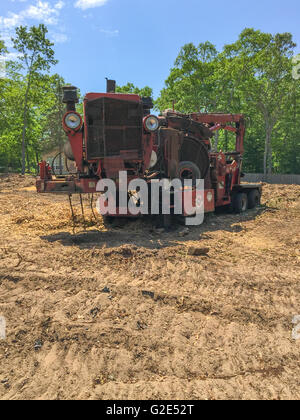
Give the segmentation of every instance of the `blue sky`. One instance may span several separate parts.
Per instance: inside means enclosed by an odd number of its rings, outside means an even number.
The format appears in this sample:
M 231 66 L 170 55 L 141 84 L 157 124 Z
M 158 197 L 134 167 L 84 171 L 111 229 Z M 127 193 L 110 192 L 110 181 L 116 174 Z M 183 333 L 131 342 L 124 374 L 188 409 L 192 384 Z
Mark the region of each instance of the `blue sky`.
M 31 25 L 43 22 L 48 26 L 50 38 L 55 42 L 56 58 L 60 61 L 54 70 L 63 76 L 67 81 L 79 87 L 82 93 L 93 91 L 101 92 L 105 90 L 105 77 L 116 79 L 119 85 L 131 82 L 141 87 L 148 85 L 152 87 L 157 97 L 182 45 L 189 42 L 197 44 L 209 40 L 221 50 L 224 44 L 234 42 L 245 27 L 252 27 L 268 32 L 291 32 L 298 46 L 296 52 L 300 54 L 300 0 L 253 0 L 249 1 L 225 0 L 206 1 L 198 0 L 72 0 L 0 0 L 0 30 L 1 38 L 6 40 L 9 46 L 9 38 L 16 25 Z

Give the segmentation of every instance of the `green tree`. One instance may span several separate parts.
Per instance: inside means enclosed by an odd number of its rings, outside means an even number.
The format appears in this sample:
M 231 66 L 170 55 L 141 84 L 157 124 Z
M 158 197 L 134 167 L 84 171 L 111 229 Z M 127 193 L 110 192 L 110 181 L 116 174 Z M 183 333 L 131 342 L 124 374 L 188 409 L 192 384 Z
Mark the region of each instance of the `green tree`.
M 166 87 L 161 91 L 161 95 L 156 102 L 156 106 L 161 112 L 165 109 L 170 108 L 176 103 L 176 110 L 187 113 L 194 112 L 205 112 L 215 110 L 218 104 L 217 98 L 218 94 L 216 79 L 217 51 L 214 45 L 208 42 L 200 44 L 198 47 L 191 43 L 184 45 L 180 51 L 168 78 L 165 83 Z
M 29 96 L 32 88 L 35 82 L 40 80 L 41 74 L 50 70 L 51 65 L 55 65 L 57 62 L 54 58 L 54 52 L 52 48 L 54 44 L 47 39 L 48 29 L 42 24 L 37 27 L 34 26 L 29 28 L 21 26 L 16 29 L 16 34 L 15 38 L 12 38 L 14 48 L 20 55 L 18 59 L 24 73 L 25 71 L 26 87 L 24 98 L 22 130 L 22 174 L 25 174 L 27 146 L 27 140 L 26 133 L 28 122 L 28 114 Z
M 286 33 L 273 35 L 249 28 L 242 32 L 237 42 L 225 46 L 223 55 L 228 59 L 228 65 L 226 71 L 232 78 L 234 89 L 238 90 L 242 102 L 251 114 L 259 113 L 263 119 L 265 130 L 264 173 L 272 173 L 273 162 L 272 151 L 272 136 L 274 128 L 285 111 L 284 106 L 287 99 L 292 93 L 292 57 L 294 49 L 296 45 L 292 39 L 292 34 Z
M 43 123 L 44 129 L 40 146 L 40 152 L 46 152 L 51 151 L 56 147 L 59 151 L 59 166 L 62 167 L 62 155 L 64 140 L 66 136 L 62 126 L 62 120 L 65 110 L 62 100 L 63 100 L 63 93 L 62 88 L 65 84 L 64 79 L 57 74 L 56 74 L 48 78 L 48 81 L 46 93 L 47 97 L 45 98 L 43 111 L 45 117 Z
M 0 112 L 0 166 L 5 168 L 14 167 L 19 167 L 21 152 L 20 143 L 18 140 L 20 137 L 20 127 L 22 124 L 22 109 L 24 86 L 22 77 L 17 71 L 18 66 L 14 63 L 9 61 L 6 64 L 6 77 L 0 80 L 1 91 Z
M 2 117 L 3 115 L 4 100 L 3 102 L 4 95 L 3 91 L 4 92 L 7 81 L 6 78 L 2 77 L 2 79 L 0 76 L 0 113 Z M 5 45 L 5 44 L 0 38 L 0 64 L 1 66 L 0 71 L 3 70 L 4 70 L 5 62 L 3 55 L 4 54 L 7 52 Z M 2 122 L 3 121 L 5 120 L 1 118 Z M 1 131 L 1 127 L 0 125 L 0 129 Z
M 139 88 L 135 86 L 135 85 L 131 83 L 127 83 L 127 85 L 121 86 L 117 86 L 116 88 L 116 92 L 119 93 L 130 94 L 134 94 L 138 95 L 142 97 L 152 97 L 153 95 L 153 91 L 150 87 L 146 86 L 143 88 Z
M 0 54 L 4 54 L 2 53 L 6 52 L 6 49 L 4 41 L 0 39 Z
M 166 86 L 161 92 L 160 96 L 156 102 L 156 107 L 161 111 L 168 108 L 172 108 L 175 102 L 177 110 L 184 113 L 199 112 L 226 112 L 226 110 L 233 109 L 233 98 L 231 94 L 230 85 L 225 79 L 225 74 L 223 70 L 224 60 L 222 60 L 215 46 L 209 42 L 201 43 L 196 47 L 193 43 L 186 44 L 182 47 L 166 82 Z M 218 148 L 219 142 L 222 138 L 222 134 L 218 130 L 215 134 L 215 142 L 214 149 Z M 226 132 L 224 142 L 228 144 L 228 135 Z
M 284 110 L 277 124 L 275 125 L 273 135 L 273 167 L 276 172 L 296 174 L 300 174 L 300 92 L 300 85 L 298 81 L 294 80 L 292 84 L 292 94 L 286 97 L 283 108 Z
M 156 107 L 161 111 L 172 106 L 176 101 L 176 109 L 184 113 L 199 112 L 216 112 L 239 113 L 245 114 L 247 122 L 247 131 L 245 141 L 245 169 L 253 171 L 262 171 L 266 173 L 291 168 L 296 171 L 297 160 L 291 150 L 297 150 L 300 123 L 298 115 L 297 101 L 300 82 L 292 80 L 292 57 L 295 46 L 291 34 L 287 33 L 273 35 L 249 28 L 243 31 L 235 43 L 225 46 L 222 52 L 218 52 L 210 42 L 201 43 L 197 48 L 194 44 L 187 44 L 181 49 L 164 87 L 156 103 Z M 232 142 L 228 133 L 220 133 L 216 136 L 215 149 L 219 146 L 226 149 Z M 287 125 L 293 126 L 292 130 L 287 131 Z M 291 120 L 295 121 L 292 125 Z

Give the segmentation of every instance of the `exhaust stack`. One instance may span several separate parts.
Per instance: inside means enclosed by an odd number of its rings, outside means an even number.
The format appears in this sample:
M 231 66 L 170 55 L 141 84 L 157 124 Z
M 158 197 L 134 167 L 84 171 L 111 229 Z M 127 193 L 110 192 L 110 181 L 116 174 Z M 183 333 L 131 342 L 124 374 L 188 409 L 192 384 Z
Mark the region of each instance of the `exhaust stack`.
M 105 79 L 107 80 L 107 93 L 115 93 L 116 91 L 116 81 L 114 80 Z
M 63 90 L 63 104 L 64 102 L 67 106 L 67 111 L 76 111 L 76 103 L 80 102 L 79 101 L 77 93 L 77 87 L 73 86 L 65 86 L 61 89 Z

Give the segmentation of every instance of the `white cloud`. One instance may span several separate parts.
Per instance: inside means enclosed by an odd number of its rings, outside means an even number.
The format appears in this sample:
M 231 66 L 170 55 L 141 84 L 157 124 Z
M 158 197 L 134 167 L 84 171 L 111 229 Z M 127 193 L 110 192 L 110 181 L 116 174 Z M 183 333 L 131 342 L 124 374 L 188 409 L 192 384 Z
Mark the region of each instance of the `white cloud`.
M 30 5 L 25 9 L 18 14 L 9 12 L 7 17 L 0 16 L 0 29 L 5 31 L 6 30 L 12 29 L 22 24 L 26 23 L 26 20 L 36 20 L 42 23 L 50 25 L 54 25 L 58 24 L 58 18 L 60 11 L 64 6 L 64 2 L 62 0 L 58 0 L 53 7 L 49 2 L 40 0 L 36 0 L 35 5 Z
M 30 5 L 23 13 L 24 18 L 34 19 L 47 24 L 57 24 L 57 17 L 59 13 L 57 8 L 51 6 L 48 2 L 44 2 L 40 0 L 38 0 L 36 4 L 37 5 Z
M 10 52 L 8 53 L 2 57 L 5 61 L 13 61 L 17 59 L 18 57 L 22 56 L 22 54 L 15 52 Z
M 13 47 L 13 42 L 12 44 L 11 38 L 13 35 L 12 31 L 10 30 L 2 30 L 1 32 L 0 39 L 4 42 L 6 47 L 9 48 Z
M 111 37 L 115 37 L 119 35 L 119 30 L 110 30 L 100 29 L 100 32 L 104 33 L 106 36 Z
M 0 16 L 0 38 L 4 41 L 7 48 L 12 48 L 13 46 L 11 39 L 14 35 L 14 28 L 21 25 L 25 25 L 32 21 L 36 21 L 39 23 L 44 23 L 47 25 L 52 25 L 56 26 L 58 23 L 58 19 L 62 9 L 66 4 L 61 0 L 56 0 L 51 5 L 49 1 L 35 0 L 34 4 L 27 5 L 27 8 L 24 9 L 17 13 L 8 12 L 7 16 Z M 63 43 L 68 41 L 68 36 L 63 31 L 65 30 L 60 26 L 60 32 L 49 31 L 53 42 L 58 43 Z
M 105 5 L 108 1 L 109 0 L 77 0 L 75 4 L 75 7 L 84 10 L 91 8 L 100 7 Z
M 4 29 L 8 29 L 16 26 L 20 24 L 22 21 L 23 20 L 21 16 L 17 14 L 9 12 L 8 15 L 8 17 L 4 17 L 0 16 L 0 26 Z
M 51 37 L 53 42 L 56 43 L 64 43 L 68 41 L 69 39 L 67 35 L 63 33 L 58 33 L 54 32 L 56 33 L 52 33 Z
M 55 9 L 60 10 L 65 6 L 65 3 L 61 0 L 59 0 L 54 6 Z

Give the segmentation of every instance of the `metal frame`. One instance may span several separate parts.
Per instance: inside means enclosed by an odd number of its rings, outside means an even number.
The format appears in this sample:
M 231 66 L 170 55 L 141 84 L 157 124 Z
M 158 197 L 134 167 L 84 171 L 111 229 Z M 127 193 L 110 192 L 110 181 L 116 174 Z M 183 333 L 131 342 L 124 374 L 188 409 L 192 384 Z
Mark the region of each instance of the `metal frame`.
M 161 169 L 163 168 L 163 175 L 172 179 L 176 177 L 179 160 L 180 149 L 186 140 L 193 138 L 195 142 L 204 145 L 208 149 L 210 166 L 205 177 L 205 211 L 212 212 L 217 207 L 231 204 L 236 193 L 253 189 L 258 189 L 261 193 L 261 186 L 257 184 L 241 184 L 242 166 L 244 147 L 245 122 L 243 114 L 230 114 L 214 113 L 210 114 L 194 113 L 187 115 L 171 112 L 159 117 L 160 127 L 156 133 L 150 133 L 143 129 L 143 133 L 140 139 L 142 155 L 138 155 L 137 150 L 120 150 L 118 156 L 106 156 L 100 159 L 87 159 L 88 132 L 84 127 L 88 125 L 86 109 L 88 103 L 101 98 L 112 98 L 121 101 L 132 101 L 142 105 L 142 100 L 138 95 L 107 93 L 88 93 L 84 99 L 84 123 L 80 130 L 74 131 L 65 126 L 63 117 L 63 126 L 69 139 L 76 164 L 78 172 L 76 176 L 68 176 L 63 179 L 57 179 L 52 175 L 50 166 L 44 162 L 40 162 L 40 175 L 36 181 L 37 191 L 41 193 L 57 193 L 70 194 L 95 193 L 98 180 L 104 177 L 117 180 L 119 171 L 128 171 L 128 181 L 142 177 L 147 178 L 147 169 L 149 168 L 152 151 L 160 152 L 162 159 L 160 163 L 161 167 L 151 177 L 162 177 Z M 236 137 L 236 146 L 234 151 L 226 153 L 222 152 L 211 152 L 210 147 L 210 140 L 214 132 L 222 129 L 234 133 Z M 161 141 L 161 134 L 166 135 L 162 148 Z M 207 195 L 214 198 L 207 201 Z

